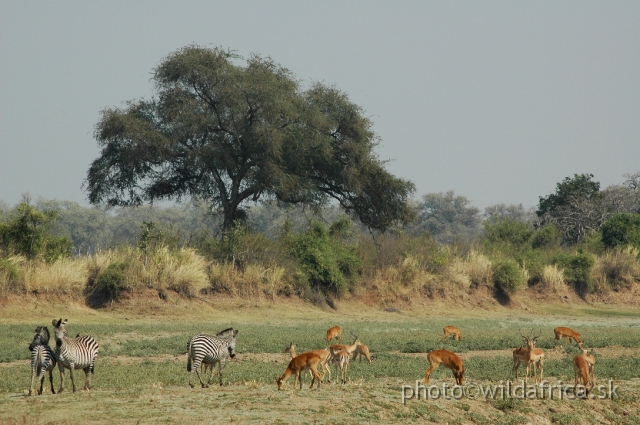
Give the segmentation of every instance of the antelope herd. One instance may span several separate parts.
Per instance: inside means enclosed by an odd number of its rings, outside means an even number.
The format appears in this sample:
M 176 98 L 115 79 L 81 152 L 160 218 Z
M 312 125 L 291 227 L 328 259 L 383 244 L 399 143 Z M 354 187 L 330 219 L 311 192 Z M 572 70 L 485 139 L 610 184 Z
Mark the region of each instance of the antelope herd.
M 319 387 L 325 376 L 328 372 L 330 383 L 331 375 L 330 363 L 335 363 L 340 371 L 342 384 L 346 383 L 346 376 L 350 357 L 353 353 L 353 359 L 364 356 L 370 364 L 372 361 L 369 349 L 356 335 L 351 332 L 355 339 L 352 345 L 337 343 L 325 349 L 320 349 L 296 355 L 294 342 L 285 349 L 285 353 L 290 353 L 292 358 L 283 376 L 276 375 L 277 388 L 282 390 L 282 385 L 291 375 L 295 374 L 294 389 L 298 382 L 301 372 L 308 370 L 312 377 L 311 388 L 317 379 Z M 568 342 L 575 341 L 582 353 L 574 357 L 575 386 L 584 384 L 586 397 L 595 385 L 595 357 L 593 353 L 583 349 L 583 342 L 580 334 L 567 327 L 556 327 L 554 331 L 556 341 L 560 341 L 563 336 Z M 511 373 L 514 373 L 517 380 L 520 364 L 525 366 L 525 382 L 527 382 L 531 373 L 536 384 L 541 383 L 543 378 L 545 352 L 535 346 L 540 334 L 526 336 L 520 333 L 523 339 L 524 345 L 513 350 L 513 365 Z M 441 366 L 452 371 L 457 385 L 463 385 L 464 375 L 466 370 L 460 357 L 451 351 L 443 349 L 437 349 L 426 353 L 430 366 L 425 373 L 424 383 L 428 385 L 431 373 Z M 444 326 L 442 341 L 452 335 L 454 341 L 459 341 L 463 338 L 460 329 L 454 326 Z M 341 339 L 342 329 L 338 326 L 333 326 L 327 332 L 325 340 Z M 318 367 L 324 372 L 321 376 Z

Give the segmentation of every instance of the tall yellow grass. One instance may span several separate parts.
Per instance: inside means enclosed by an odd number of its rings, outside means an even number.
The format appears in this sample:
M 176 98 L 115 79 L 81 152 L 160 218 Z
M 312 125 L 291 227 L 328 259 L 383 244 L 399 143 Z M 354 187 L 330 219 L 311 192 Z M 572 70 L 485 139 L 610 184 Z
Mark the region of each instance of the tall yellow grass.
M 146 254 L 132 246 L 97 252 L 90 256 L 64 259 L 51 263 L 17 257 L 4 258 L 4 268 L 0 267 L 0 294 L 21 292 L 83 295 L 88 287 L 112 264 L 120 264 L 126 280 L 126 290 L 134 291 L 145 287 L 173 291 L 186 296 L 197 296 L 205 292 L 221 292 L 240 297 L 270 297 L 295 294 L 299 279 L 294 266 L 247 264 L 241 270 L 229 263 L 208 261 L 191 248 L 171 250 L 165 246 Z M 406 255 L 395 264 L 368 271 L 361 289 L 352 293 L 364 297 L 362 290 L 367 291 L 366 296 L 385 305 L 400 300 L 410 301 L 412 296 L 419 294 L 435 297 L 455 296 L 481 285 L 493 286 L 492 261 L 480 252 L 472 251 L 463 257 L 445 248 L 440 250 L 436 259 L 419 255 Z M 608 252 L 598 257 L 592 272 L 598 289 L 603 290 L 624 288 L 640 281 L 640 266 L 637 249 L 627 248 Z M 555 265 L 546 265 L 542 272 L 542 286 L 551 291 L 569 291 L 563 270 Z M 528 271 L 522 267 L 523 278 L 528 279 Z
M 76 259 L 63 259 L 50 263 L 39 261 L 32 261 L 25 264 L 23 285 L 26 292 L 39 293 L 76 294 L 82 293 L 86 285 L 88 277 L 88 271 L 86 261 L 83 257 Z
M 477 286 L 484 285 L 493 286 L 492 275 L 492 263 L 490 259 L 484 255 L 475 251 L 471 251 L 465 258 L 455 258 L 448 269 L 448 273 L 452 280 L 460 282 L 463 288 L 467 288 L 472 285 Z
M 544 288 L 551 291 L 559 292 L 566 291 L 568 288 L 564 275 L 564 270 L 560 268 L 554 264 L 552 265 L 547 265 L 543 268 L 542 273 L 542 280 L 541 282 Z
M 273 297 L 281 293 L 291 293 L 291 284 L 286 277 L 286 272 L 285 268 L 275 265 L 270 267 L 266 267 L 255 264 L 249 264 L 243 270 L 239 270 L 230 263 L 226 263 L 212 262 L 209 266 L 208 272 L 213 290 L 226 293 L 237 296 L 244 297 L 259 296 L 264 295 L 269 297 Z
M 612 250 L 607 252 L 603 255 L 596 258 L 594 266 L 592 270 L 592 276 L 596 283 L 596 288 L 601 291 L 610 288 L 617 290 L 624 288 L 629 288 L 635 282 L 640 280 L 640 264 L 638 260 L 639 249 L 635 248 L 629 246 L 625 248 Z

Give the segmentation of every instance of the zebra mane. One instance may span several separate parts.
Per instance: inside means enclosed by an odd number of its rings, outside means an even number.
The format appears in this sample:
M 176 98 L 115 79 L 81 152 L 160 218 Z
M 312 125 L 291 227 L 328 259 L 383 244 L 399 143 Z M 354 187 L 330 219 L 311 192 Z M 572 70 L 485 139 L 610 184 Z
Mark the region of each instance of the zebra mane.
M 29 350 L 32 351 L 36 346 L 41 345 L 47 345 L 50 338 L 50 334 L 48 328 L 45 326 L 38 326 L 35 331 L 36 333 L 34 336 L 33 340 L 29 346 Z
M 220 332 L 215 336 L 222 338 L 235 334 L 234 333 L 234 329 L 232 328 L 227 328 Z

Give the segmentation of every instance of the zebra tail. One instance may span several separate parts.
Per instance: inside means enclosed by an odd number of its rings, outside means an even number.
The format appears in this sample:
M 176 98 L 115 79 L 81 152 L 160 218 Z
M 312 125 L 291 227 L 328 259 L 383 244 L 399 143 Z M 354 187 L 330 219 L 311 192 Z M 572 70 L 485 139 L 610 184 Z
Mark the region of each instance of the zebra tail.
M 187 355 L 188 353 L 187 371 L 190 372 L 191 372 L 192 367 L 191 362 L 191 349 L 192 339 L 191 339 L 188 344 L 188 348 Z

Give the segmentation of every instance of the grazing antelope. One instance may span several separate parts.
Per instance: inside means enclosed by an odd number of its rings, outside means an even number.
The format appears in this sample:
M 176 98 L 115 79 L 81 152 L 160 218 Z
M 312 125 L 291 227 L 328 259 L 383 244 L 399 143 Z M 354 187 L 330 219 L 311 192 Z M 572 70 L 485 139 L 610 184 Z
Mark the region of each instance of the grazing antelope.
M 328 363 L 331 358 L 331 352 L 327 349 L 318 349 L 309 351 L 317 354 L 321 357 L 321 362 L 322 368 L 324 372 L 322 376 L 322 380 L 324 380 L 324 377 L 327 373 L 329 376 L 328 382 L 331 382 L 331 376 L 332 374 L 331 369 Z M 284 353 L 290 353 L 292 359 L 297 356 L 295 349 L 296 346 L 292 341 L 289 346 L 284 351 Z M 311 377 L 313 378 L 313 375 L 311 371 L 309 371 Z
M 571 344 L 572 338 L 576 342 L 580 349 L 582 349 L 582 345 L 583 343 L 580 334 L 567 327 L 556 327 L 554 330 L 555 340 L 560 341 L 562 337 L 565 337 L 567 341 Z
M 318 380 L 318 388 L 320 387 L 321 377 L 317 369 L 322 360 L 318 354 L 311 352 L 306 352 L 297 356 L 291 360 L 283 376 L 278 376 L 276 373 L 276 382 L 279 390 L 281 390 L 284 383 L 292 374 L 295 374 L 294 389 L 300 380 L 300 389 L 302 389 L 302 382 L 300 379 L 300 373 L 309 370 L 312 372 L 312 381 L 310 387 L 311 389 L 315 381 Z
M 452 370 L 457 385 L 463 385 L 463 376 L 466 371 L 463 367 L 463 363 L 459 356 L 447 350 L 442 349 L 432 351 L 427 354 L 427 358 L 430 364 L 430 368 L 426 371 L 424 383 L 427 384 L 429 383 L 430 374 L 440 365 Z
M 521 363 L 525 363 L 526 365 L 527 357 L 526 359 L 528 347 L 523 346 L 513 350 L 513 361 L 512 374 L 515 370 L 515 378 L 518 379 L 518 370 Z
M 446 326 L 443 328 L 444 334 L 441 340 L 445 340 L 449 335 L 453 335 L 453 339 L 457 341 L 461 340 L 462 338 L 461 332 L 460 332 L 459 328 L 458 328 L 454 326 Z
M 342 384 L 346 384 L 346 377 L 350 354 L 346 350 L 341 350 L 334 355 L 333 360 L 337 365 L 339 369 L 341 373 Z
M 585 388 L 585 398 L 588 398 L 589 392 L 592 387 L 589 377 L 589 372 L 590 366 L 588 362 L 583 355 L 578 355 L 573 358 L 575 376 L 574 391 L 575 392 L 578 385 L 578 381 L 581 380 Z
M 540 372 L 540 377 L 539 381 L 542 382 L 543 372 L 544 350 L 535 347 L 536 340 L 541 336 L 539 335 L 535 336 L 527 337 L 521 334 L 527 347 L 525 356 L 526 366 L 526 371 L 525 382 L 529 381 L 528 380 L 529 373 L 531 365 L 533 368 L 534 379 L 537 384 L 538 380 L 536 374 L 536 365 Z
M 355 361 L 358 356 L 360 357 L 360 361 L 361 361 L 363 356 L 365 357 L 369 364 L 371 364 L 373 360 L 371 358 L 370 351 L 369 353 L 369 348 L 364 344 L 359 343 L 361 344 L 358 344 L 353 354 L 353 361 Z
M 330 341 L 334 339 L 334 338 L 340 340 L 338 341 L 342 341 L 342 330 L 340 326 L 334 326 L 330 328 L 329 328 L 326 334 L 325 341 Z

